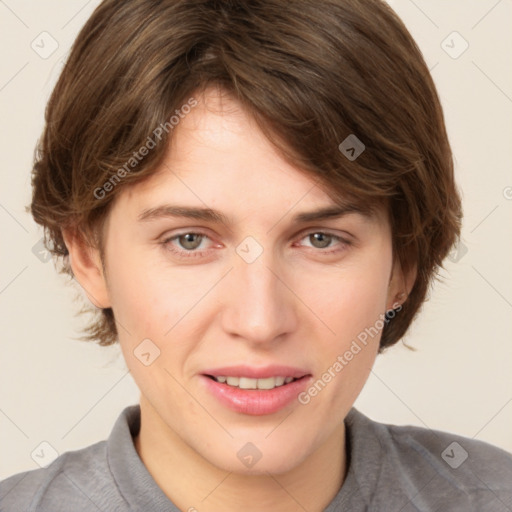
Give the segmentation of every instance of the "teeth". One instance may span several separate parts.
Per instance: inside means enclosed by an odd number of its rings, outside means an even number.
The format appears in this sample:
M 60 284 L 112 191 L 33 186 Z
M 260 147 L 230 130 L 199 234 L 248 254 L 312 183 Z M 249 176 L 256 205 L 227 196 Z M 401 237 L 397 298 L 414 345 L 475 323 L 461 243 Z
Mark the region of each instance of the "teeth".
M 257 383 L 258 389 L 269 390 L 275 388 L 273 387 L 281 386 L 284 382 L 284 378 L 282 377 L 268 377 L 270 378 L 258 379 Z
M 227 377 L 227 381 L 226 381 L 228 385 L 238 387 L 240 378 L 236 377 Z
M 258 379 L 243 377 L 218 376 L 213 378 L 218 382 L 225 383 L 230 386 L 237 387 L 241 389 L 254 389 L 269 390 L 291 382 L 295 379 L 291 377 L 283 377 L 281 376 Z
M 257 389 L 257 379 L 241 377 L 240 379 L 239 377 L 239 382 L 238 387 L 242 389 Z

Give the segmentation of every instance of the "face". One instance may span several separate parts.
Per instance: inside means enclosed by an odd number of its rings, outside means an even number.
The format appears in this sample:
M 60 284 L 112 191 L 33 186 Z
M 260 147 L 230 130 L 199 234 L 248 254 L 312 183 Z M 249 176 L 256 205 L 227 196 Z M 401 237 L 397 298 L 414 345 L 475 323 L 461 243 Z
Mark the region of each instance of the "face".
M 399 271 L 392 268 L 391 232 L 385 214 L 369 217 L 355 211 L 327 218 L 301 219 L 296 216 L 337 206 L 312 178 L 284 161 L 236 101 L 210 90 L 176 127 L 164 164 L 146 181 L 123 191 L 117 198 L 105 226 L 106 279 L 103 292 L 118 322 L 119 339 L 128 368 L 160 424 L 216 467 L 235 472 L 283 472 L 299 465 L 335 435 L 365 382 L 376 357 L 385 311 L 393 306 L 401 284 Z M 241 463 L 243 456 L 263 454 L 253 469 Z

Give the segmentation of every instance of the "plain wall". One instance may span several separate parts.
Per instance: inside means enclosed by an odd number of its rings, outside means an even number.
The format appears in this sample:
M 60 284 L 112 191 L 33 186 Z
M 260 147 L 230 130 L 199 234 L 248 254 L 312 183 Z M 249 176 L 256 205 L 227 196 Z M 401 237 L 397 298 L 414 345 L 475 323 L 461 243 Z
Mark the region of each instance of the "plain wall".
M 483 440 L 512 451 L 512 191 L 511 154 L 512 72 L 509 62 L 512 34 L 512 3 L 508 0 L 451 1 L 397 0 L 390 2 L 418 42 L 439 90 L 455 158 L 457 180 L 463 194 L 464 211 L 463 244 L 447 261 L 443 276 L 404 341 L 418 350 L 410 351 L 400 343 L 378 358 L 370 378 L 355 406 L 372 418 L 384 422 L 425 426 Z M 0 1 L 0 30 L 2 65 L 0 69 L 1 175 L 0 208 L 1 242 L 0 289 L 1 333 L 0 404 L 0 478 L 38 467 L 30 455 L 45 440 L 59 453 L 83 447 L 106 438 L 122 408 L 138 401 L 138 393 L 117 346 L 105 348 L 75 340 L 85 319 L 74 317 L 79 305 L 73 300 L 76 292 L 36 248 L 43 234 L 24 210 L 30 201 L 30 172 L 35 144 L 42 131 L 44 107 L 74 38 L 99 1 Z M 30 46 L 34 40 L 39 52 L 50 51 L 54 42 L 41 32 L 48 32 L 59 46 L 49 58 L 41 58 Z M 470 46 L 456 58 L 464 43 L 455 30 Z

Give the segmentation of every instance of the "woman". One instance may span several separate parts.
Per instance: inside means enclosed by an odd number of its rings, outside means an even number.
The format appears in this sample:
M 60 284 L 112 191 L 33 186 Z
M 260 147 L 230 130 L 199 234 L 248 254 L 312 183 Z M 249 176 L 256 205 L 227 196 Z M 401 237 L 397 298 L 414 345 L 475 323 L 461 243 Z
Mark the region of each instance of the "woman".
M 512 455 L 487 444 L 434 430 L 378 424 L 352 408 L 378 354 L 396 343 L 407 331 L 443 261 L 458 239 L 462 213 L 441 106 L 425 62 L 406 28 L 388 6 L 379 0 L 193 1 L 106 0 L 96 9 L 77 39 L 47 108 L 46 125 L 33 171 L 32 215 L 46 230 L 48 247 L 80 284 L 99 313 L 87 336 L 103 345 L 118 343 L 141 394 L 140 404 L 124 409 L 108 440 L 59 457 L 46 468 L 16 475 L 1 482 L 3 510 L 181 510 L 196 511 L 325 510 L 511 510 Z

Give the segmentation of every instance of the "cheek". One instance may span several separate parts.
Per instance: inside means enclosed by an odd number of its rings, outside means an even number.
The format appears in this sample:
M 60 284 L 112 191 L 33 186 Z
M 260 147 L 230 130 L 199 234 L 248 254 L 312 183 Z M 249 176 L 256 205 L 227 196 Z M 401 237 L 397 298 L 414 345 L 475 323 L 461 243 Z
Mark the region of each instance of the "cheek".
M 352 404 L 365 383 L 375 359 L 379 345 L 383 323 L 391 264 L 390 250 L 384 246 L 382 252 L 376 251 L 355 261 L 351 264 L 310 286 L 310 296 L 315 305 L 314 310 L 327 328 L 322 329 L 323 335 L 317 335 L 315 352 L 319 355 L 318 375 L 329 389 L 314 406 L 339 411 L 341 415 L 347 412 L 344 408 L 344 404 Z M 317 389 L 323 389 L 321 382 Z
M 378 320 L 385 311 L 391 263 L 391 259 L 383 251 L 384 258 L 370 255 L 357 261 L 350 265 L 330 272 L 329 276 L 316 280 L 308 289 L 313 311 L 325 324 L 328 329 L 326 339 L 329 346 L 335 346 L 339 349 L 356 337 L 361 332 L 370 327 L 382 325 Z
M 155 262 L 148 258 L 146 252 L 134 250 L 130 252 L 123 250 L 122 241 L 113 238 L 110 255 L 111 261 L 109 272 L 109 290 L 111 301 L 116 319 L 136 338 L 153 337 L 164 342 L 166 333 L 187 314 L 191 304 L 199 300 L 201 291 L 197 285 L 197 279 L 193 272 L 185 273 L 168 272 L 161 261 Z
M 170 395 L 181 396 L 180 389 L 172 378 L 193 347 L 183 329 L 188 318 L 187 313 L 198 299 L 199 290 L 192 285 L 193 274 L 186 276 L 164 272 L 161 266 L 149 264 L 142 252 L 132 251 L 128 254 L 119 242 L 110 253 L 112 257 L 109 270 L 109 290 L 114 314 L 117 322 L 120 345 L 127 365 L 140 390 L 153 403 L 158 403 L 161 397 Z M 172 350 L 168 349 L 172 341 Z

